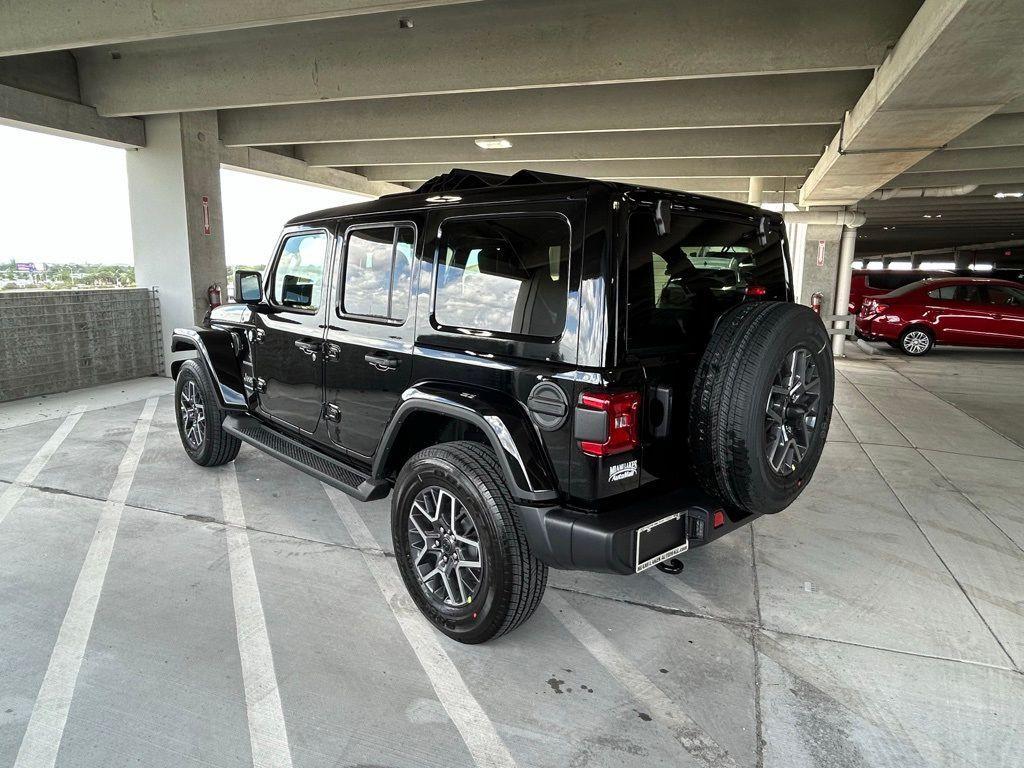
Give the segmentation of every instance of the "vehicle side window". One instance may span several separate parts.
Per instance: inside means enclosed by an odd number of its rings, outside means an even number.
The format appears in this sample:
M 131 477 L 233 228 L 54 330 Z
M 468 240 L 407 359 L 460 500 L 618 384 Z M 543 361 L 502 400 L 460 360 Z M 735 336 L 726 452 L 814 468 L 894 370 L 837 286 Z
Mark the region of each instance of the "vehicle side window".
M 411 226 L 383 225 L 352 230 L 347 236 L 341 307 L 346 314 L 400 321 L 404 321 L 408 311 L 410 286 L 415 247 L 415 232 Z
M 984 303 L 984 299 L 979 287 L 975 285 L 960 285 L 955 287 L 954 299 L 958 301 L 970 303 Z
M 928 292 L 928 297 L 941 300 L 953 300 L 958 286 L 950 286 L 946 285 Z
M 452 327 L 548 338 L 559 337 L 565 326 L 570 248 L 570 230 L 568 222 L 560 216 L 526 214 L 483 218 L 451 219 L 442 224 L 437 270 L 434 316 L 437 323 Z
M 1012 288 L 1001 286 L 987 286 L 988 304 L 1000 306 L 1010 306 L 1019 307 L 1024 306 L 1024 292 L 1016 290 Z
M 326 254 L 327 236 L 322 232 L 311 232 L 289 236 L 284 242 L 275 267 L 272 299 L 277 305 L 315 311 L 319 308 L 321 301 Z

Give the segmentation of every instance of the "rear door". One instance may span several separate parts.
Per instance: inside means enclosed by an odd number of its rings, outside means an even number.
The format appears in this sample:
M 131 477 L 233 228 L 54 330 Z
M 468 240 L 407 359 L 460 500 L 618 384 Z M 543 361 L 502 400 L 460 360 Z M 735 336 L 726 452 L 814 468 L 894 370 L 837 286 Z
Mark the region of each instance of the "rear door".
M 938 340 L 953 344 L 985 346 L 991 345 L 996 337 L 996 324 L 981 287 L 975 283 L 954 284 L 951 301 L 940 298 L 948 294 L 949 285 L 929 293 L 929 298 L 935 292 L 940 295 L 938 322 Z
M 266 282 L 266 299 L 254 312 L 253 368 L 260 390 L 258 410 L 272 419 L 305 433 L 315 432 L 319 421 L 323 395 L 323 361 L 320 352 L 326 308 L 326 275 L 331 236 L 326 228 L 316 227 L 291 229 L 282 236 Z
M 628 259 L 627 359 L 640 363 L 645 385 L 645 423 L 641 481 L 677 478 L 685 466 L 688 405 L 693 373 L 719 317 L 740 302 L 766 300 L 787 301 L 792 297 L 784 232 L 772 229 L 763 236 L 748 218 L 672 212 L 670 231 L 659 236 L 651 210 L 634 210 L 628 221 Z
M 329 310 L 324 349 L 325 365 L 325 410 L 330 438 L 337 446 L 359 458 L 370 459 L 375 453 L 385 428 L 410 380 L 414 322 L 410 312 L 411 286 L 419 228 L 415 220 L 360 222 L 339 230 L 338 255 L 332 283 L 335 297 Z

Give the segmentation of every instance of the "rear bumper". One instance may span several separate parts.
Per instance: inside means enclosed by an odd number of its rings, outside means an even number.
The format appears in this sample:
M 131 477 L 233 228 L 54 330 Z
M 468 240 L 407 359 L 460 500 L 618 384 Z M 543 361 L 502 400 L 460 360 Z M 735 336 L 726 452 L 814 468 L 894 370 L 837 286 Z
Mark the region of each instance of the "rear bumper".
M 605 512 L 590 512 L 558 506 L 541 507 L 517 505 L 516 510 L 524 525 L 533 554 L 551 568 L 625 574 L 635 574 L 637 563 L 637 530 L 675 513 L 681 513 L 685 522 L 686 539 L 677 543 L 688 542 L 690 549 L 706 544 L 756 519 L 759 515 L 732 516 L 711 498 L 694 488 L 682 488 L 671 492 L 638 500 L 626 506 Z M 723 511 L 724 521 L 717 529 L 712 525 L 717 510 Z

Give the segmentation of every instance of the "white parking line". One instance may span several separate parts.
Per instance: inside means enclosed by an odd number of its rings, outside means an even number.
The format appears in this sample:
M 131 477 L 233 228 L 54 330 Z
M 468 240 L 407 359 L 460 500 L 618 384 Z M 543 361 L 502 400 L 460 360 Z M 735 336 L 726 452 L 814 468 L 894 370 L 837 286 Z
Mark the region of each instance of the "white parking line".
M 651 715 L 670 730 L 686 752 L 715 768 L 733 768 L 737 765 L 727 752 L 631 661 L 622 654 L 602 633 L 573 608 L 561 595 L 549 589 L 544 598 L 545 606 L 587 650 Z
M 40 472 L 78 422 L 85 409 L 85 405 L 79 405 L 66 417 L 62 423 L 35 455 L 16 477 L 11 485 L 0 494 L 0 524 L 21 498 L 30 484 L 34 481 Z
M 243 511 L 235 466 L 231 463 L 222 468 L 220 476 L 220 489 L 225 520 L 231 585 L 252 755 L 254 768 L 291 768 L 292 764 L 287 733 L 269 638 Z
M 158 398 L 150 398 L 146 403 L 139 418 L 98 521 L 91 544 L 84 561 L 59 632 L 49 663 L 13 768 L 52 768 L 56 760 L 82 661 L 86 649 L 121 517 L 146 441 Z
M 461 735 L 476 764 L 482 768 L 509 768 L 516 764 L 493 724 L 464 682 L 458 670 L 442 646 L 434 629 L 407 597 L 404 585 L 392 564 L 355 510 L 349 497 L 335 488 L 324 485 L 326 492 L 354 543 L 363 550 L 362 557 L 365 563 L 430 681 L 441 703 Z

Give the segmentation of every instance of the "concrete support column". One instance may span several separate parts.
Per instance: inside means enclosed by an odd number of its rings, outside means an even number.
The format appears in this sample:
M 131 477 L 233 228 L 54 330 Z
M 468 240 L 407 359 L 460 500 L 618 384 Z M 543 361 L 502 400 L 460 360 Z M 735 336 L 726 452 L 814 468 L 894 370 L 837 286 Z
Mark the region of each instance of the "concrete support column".
M 974 261 L 975 254 L 971 251 L 967 251 L 955 250 L 953 255 L 954 265 L 957 270 L 967 270 Z
M 834 305 L 837 268 L 839 261 L 840 243 L 843 227 L 836 225 L 826 225 L 808 224 L 806 228 L 802 254 L 796 254 L 794 260 L 794 270 L 799 270 L 799 280 L 800 288 L 797 299 L 800 303 L 811 306 L 813 293 L 822 294 L 822 313 L 827 314 Z
M 853 262 L 855 251 L 857 232 L 856 228 L 844 227 L 841 238 L 833 314 L 839 316 L 848 314 L 852 275 Z M 833 351 L 834 356 L 839 357 L 844 353 L 845 336 L 841 334 L 835 334 L 832 339 Z M 839 330 L 847 327 L 847 321 L 835 321 L 835 329 Z
M 168 375 L 171 363 L 170 342 L 172 328 L 200 323 L 208 308 L 207 288 L 215 282 L 225 289 L 226 265 L 222 220 L 218 123 L 216 111 L 156 115 L 145 118 L 147 147 L 127 153 L 128 184 L 137 285 L 159 288 L 163 329 L 164 355 Z
M 748 203 L 760 207 L 763 203 L 763 193 L 764 177 L 753 176 L 749 178 L 748 197 Z
M 923 261 L 924 257 L 920 255 L 912 254 L 911 257 L 911 268 L 915 270 L 920 269 Z

